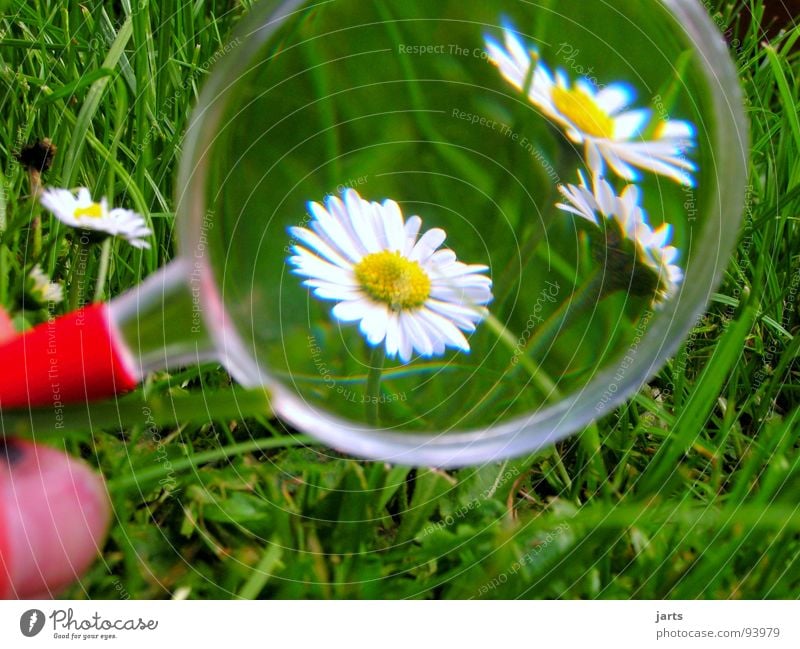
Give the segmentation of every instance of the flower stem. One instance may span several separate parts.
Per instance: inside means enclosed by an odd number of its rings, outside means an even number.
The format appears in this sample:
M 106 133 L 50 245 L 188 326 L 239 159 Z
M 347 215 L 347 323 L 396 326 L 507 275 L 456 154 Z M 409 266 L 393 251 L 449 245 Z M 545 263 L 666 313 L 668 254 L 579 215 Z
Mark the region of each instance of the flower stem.
M 563 303 L 543 324 L 535 335 L 530 338 L 525 350 L 525 357 L 537 356 L 541 350 L 550 345 L 557 335 L 564 330 L 578 317 L 594 306 L 602 298 L 609 294 L 604 277 L 603 271 L 598 271 L 572 294 L 571 298 Z
M 29 176 L 32 210 L 32 216 L 31 225 L 29 231 L 29 239 L 28 243 L 30 259 L 35 261 L 39 258 L 42 248 L 42 238 L 41 207 L 39 202 L 39 198 L 42 192 L 40 172 L 32 168 L 29 172 Z
M 85 287 L 90 243 L 88 235 L 84 233 L 79 233 L 75 246 L 75 254 L 73 268 L 70 276 L 69 299 L 69 310 L 76 310 L 84 304 Z
M 497 335 L 499 340 L 508 347 L 519 364 L 523 366 L 528 372 L 532 381 L 547 398 L 559 398 L 560 396 L 556 385 L 548 375 L 530 358 L 523 354 L 519 355 L 519 340 L 491 313 L 484 319 L 488 327 Z
M 107 237 L 101 246 L 101 253 L 98 272 L 94 292 L 93 301 L 98 302 L 103 299 L 105 284 L 107 277 L 110 260 L 112 237 Z
M 366 388 L 366 416 L 368 424 L 377 427 L 379 420 L 380 392 L 380 385 L 385 359 L 385 351 L 384 346 L 379 344 L 374 347 L 370 356 Z

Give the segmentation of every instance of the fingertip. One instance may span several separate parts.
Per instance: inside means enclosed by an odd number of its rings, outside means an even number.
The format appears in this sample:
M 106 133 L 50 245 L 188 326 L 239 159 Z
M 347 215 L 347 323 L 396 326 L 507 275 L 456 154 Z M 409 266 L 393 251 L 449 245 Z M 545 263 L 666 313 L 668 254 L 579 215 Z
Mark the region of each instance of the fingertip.
M 80 577 L 96 557 L 103 543 L 110 521 L 110 505 L 103 480 L 84 463 L 54 449 L 21 441 L 11 441 L 6 446 L 7 452 L 0 455 L 0 596 L 7 598 L 28 598 L 58 591 Z

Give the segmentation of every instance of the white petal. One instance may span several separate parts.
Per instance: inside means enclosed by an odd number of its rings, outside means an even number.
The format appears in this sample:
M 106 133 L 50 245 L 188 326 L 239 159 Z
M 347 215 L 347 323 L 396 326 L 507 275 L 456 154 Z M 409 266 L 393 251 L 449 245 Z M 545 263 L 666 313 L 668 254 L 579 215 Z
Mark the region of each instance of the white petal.
M 596 103 L 609 115 L 614 115 L 632 102 L 634 97 L 634 92 L 631 86 L 623 83 L 613 83 L 599 90 L 595 98 Z
M 434 332 L 438 339 L 442 340 L 447 346 L 453 347 L 465 352 L 469 351 L 469 344 L 461 331 L 450 321 L 436 313 L 424 307 L 417 312 L 419 318 L 429 325 L 429 331 Z
M 77 192 L 77 201 L 79 206 L 84 207 L 91 205 L 93 201 L 92 200 L 90 191 L 84 187 L 80 187 Z
M 378 345 L 385 339 L 389 318 L 389 308 L 383 305 L 372 304 L 365 317 L 361 320 L 360 329 L 368 341 L 372 345 Z
M 414 247 L 408 258 L 423 264 L 442 244 L 446 238 L 446 234 L 443 229 L 434 228 L 424 233 Z
M 353 212 L 347 212 L 351 229 L 358 234 L 354 235 L 360 242 L 361 249 L 365 255 L 381 251 L 385 248 L 381 236 L 376 231 L 376 227 L 374 214 L 375 210 L 374 206 L 370 203 L 362 200 L 359 209 Z
M 586 188 L 573 185 L 561 185 L 557 188 L 561 194 L 571 205 L 565 204 L 558 204 L 555 206 L 583 217 L 593 223 L 598 224 L 596 215 L 597 205 L 593 193 Z
M 628 181 L 634 181 L 638 179 L 639 175 L 633 167 L 622 159 L 616 152 L 622 147 L 614 147 L 609 141 L 595 142 L 595 147 L 598 152 L 609 165 L 616 175 Z
M 405 224 L 405 233 L 407 240 L 407 244 L 409 244 L 403 253 L 408 255 L 416 242 L 422 223 L 420 216 L 414 215 L 407 220 Z
M 400 313 L 400 325 L 415 350 L 423 356 L 430 357 L 434 351 L 434 346 L 423 324 L 419 322 L 418 318 L 414 312 L 405 311 Z
M 574 214 L 583 218 L 587 220 L 596 225 L 598 224 L 595 216 L 592 212 L 591 214 L 578 209 L 574 206 L 562 203 L 556 203 L 555 207 L 561 210 Z
M 351 287 L 315 280 L 307 280 L 302 284 L 312 289 L 315 296 L 321 299 L 340 301 L 354 301 L 364 296 L 358 287 Z
M 61 220 L 71 225 L 75 222 L 74 216 L 74 212 L 77 206 L 77 202 L 71 192 L 63 189 L 46 189 L 39 200 L 44 207 L 52 212 Z
M 360 210 L 350 212 L 340 198 L 330 194 L 326 199 L 325 206 L 329 214 L 341 224 L 343 229 L 347 234 L 349 240 L 352 244 L 360 257 L 370 252 L 362 235 L 365 229 L 362 224 L 363 222 L 363 217 Z
M 486 37 L 485 41 L 486 49 L 491 62 L 495 64 L 503 77 L 516 88 L 521 90 L 526 76 L 527 66 L 520 66 L 520 63 L 510 54 L 496 41 L 490 37 Z
M 616 195 L 610 184 L 600 177 L 595 178 L 595 198 L 602 212 L 609 217 L 615 214 Z
M 333 316 L 338 320 L 342 322 L 352 322 L 362 320 L 370 310 L 371 303 L 365 298 L 360 298 L 353 301 L 340 302 L 333 307 L 332 312 Z
M 331 246 L 342 253 L 350 262 L 357 263 L 362 256 L 349 233 L 345 228 L 340 219 L 333 216 L 321 205 L 315 202 L 310 202 L 308 208 L 315 220 L 310 223 L 310 227 Z
M 389 250 L 400 252 L 404 252 L 406 245 L 406 234 L 401 210 L 398 204 L 392 200 L 388 199 L 383 202 L 380 210 L 383 222 L 383 226 Z
M 656 133 L 657 139 L 664 139 L 693 140 L 696 134 L 694 126 L 689 122 L 681 120 L 669 120 L 662 121 Z
M 604 170 L 604 165 L 603 156 L 595 141 L 587 138 L 585 146 L 585 153 L 589 170 L 592 175 L 602 175 Z
M 318 235 L 314 232 L 305 228 L 297 227 L 291 227 L 290 234 L 304 244 L 310 249 L 332 263 L 342 268 L 352 268 L 352 263 L 346 259 L 339 251 L 335 250 Z
M 650 119 L 651 111 L 647 109 L 639 109 L 626 112 L 620 115 L 614 119 L 614 140 L 629 140 L 638 136 L 643 128 Z
M 475 325 L 485 317 L 485 312 L 481 312 L 476 309 L 450 302 L 446 302 L 434 299 L 430 299 L 426 301 L 425 306 L 448 319 L 461 329 L 468 332 L 475 331 Z
M 402 311 L 398 316 L 397 321 L 399 341 L 398 348 L 398 356 L 402 363 L 408 363 L 411 359 L 414 348 L 413 339 L 413 332 L 409 330 L 403 317 Z
M 392 311 L 388 315 L 388 319 L 386 328 L 385 347 L 387 357 L 394 358 L 398 353 L 401 341 L 401 337 L 397 312 Z
M 650 240 L 647 245 L 652 247 L 663 248 L 669 241 L 672 235 L 672 229 L 670 224 L 664 223 L 654 231 Z
M 579 78 L 574 82 L 574 87 L 590 98 L 596 105 L 596 98 L 597 90 L 593 83 L 586 78 Z
M 531 62 L 531 58 L 521 36 L 516 33 L 510 24 L 504 24 L 504 38 L 505 44 L 511 56 L 520 68 L 527 69 Z
M 437 278 L 446 278 L 450 280 L 467 275 L 475 275 L 481 277 L 481 281 L 487 279 L 484 275 L 480 275 L 488 270 L 487 266 L 478 264 L 470 265 L 455 261 L 444 266 L 434 264 L 431 257 L 425 265 L 431 275 Z
M 297 245 L 293 249 L 296 254 L 288 260 L 295 266 L 294 273 L 305 277 L 315 278 L 346 285 L 351 285 L 353 278 L 352 271 L 347 271 L 324 260 L 303 248 Z
M 493 298 L 491 291 L 485 287 L 469 287 L 457 288 L 449 286 L 432 286 L 430 294 L 431 298 L 454 303 L 464 303 L 476 305 L 483 305 L 489 303 Z

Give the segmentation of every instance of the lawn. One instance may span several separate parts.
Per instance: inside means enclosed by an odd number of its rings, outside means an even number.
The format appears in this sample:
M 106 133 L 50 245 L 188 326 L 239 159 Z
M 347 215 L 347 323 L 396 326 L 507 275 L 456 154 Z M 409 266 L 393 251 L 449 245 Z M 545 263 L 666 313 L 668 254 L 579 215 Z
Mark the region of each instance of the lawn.
M 800 587 L 800 408 L 795 360 L 800 350 L 800 226 L 800 29 L 765 24 L 766 0 L 706 2 L 731 44 L 744 89 L 752 146 L 746 211 L 739 246 L 706 312 L 672 360 L 630 400 L 586 431 L 534 455 L 457 471 L 404 467 L 353 460 L 271 419 L 265 395 L 235 386 L 223 370 L 213 365 L 151 374 L 141 389 L 116 401 L 64 408 L 62 428 L 52 426 L 52 413 L 3 413 L 3 432 L 63 447 L 96 467 L 106 478 L 115 518 L 100 560 L 64 596 L 87 598 L 796 598 Z M 109 298 L 136 284 L 173 257 L 176 168 L 188 117 L 219 50 L 231 50 L 230 32 L 251 3 L 132 0 L 78 3 L 61 0 L 11 0 L 0 20 L 0 161 L 0 300 L 20 330 L 47 319 L 47 312 L 22 299 L 28 273 L 34 262 L 67 289 L 57 314 L 86 300 Z M 154 231 L 156 246 L 142 251 L 117 241 L 90 248 L 85 266 L 78 265 L 72 235 L 31 200 L 31 177 L 15 156 L 25 145 L 47 136 L 59 149 L 42 182 L 63 188 L 84 185 L 143 214 Z

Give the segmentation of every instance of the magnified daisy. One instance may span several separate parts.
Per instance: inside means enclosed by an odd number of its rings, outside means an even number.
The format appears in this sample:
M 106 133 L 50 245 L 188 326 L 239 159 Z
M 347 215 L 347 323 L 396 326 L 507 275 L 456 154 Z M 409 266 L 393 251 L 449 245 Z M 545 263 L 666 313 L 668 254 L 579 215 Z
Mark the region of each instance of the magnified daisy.
M 79 188 L 77 195 L 66 189 L 46 189 L 41 198 L 42 205 L 49 210 L 62 222 L 71 227 L 102 236 L 113 236 L 123 238 L 136 248 L 150 248 L 149 243 L 144 239 L 152 234 L 143 217 L 134 211 L 121 208 L 109 209 L 107 201 L 104 197 L 99 203 L 93 200 L 88 189 Z
M 60 284 L 51 281 L 49 276 L 44 272 L 40 265 L 36 264 L 29 272 L 25 287 L 25 291 L 28 296 L 39 305 L 45 305 L 49 303 L 58 303 L 62 301 L 64 297 L 63 288 Z
M 458 261 L 452 250 L 441 247 L 446 237 L 444 230 L 433 228 L 419 236 L 422 224 L 419 215 L 405 219 L 398 204 L 390 199 L 381 203 L 365 200 L 354 190 L 348 189 L 339 197 L 329 195 L 324 205 L 311 201 L 308 206 L 311 217 L 310 228 L 292 227 L 289 232 L 299 243 L 292 247 L 293 255 L 288 260 L 297 275 L 308 278 L 303 282 L 319 299 L 336 302 L 331 314 L 341 323 L 359 323 L 360 331 L 371 346 L 383 345 L 387 357 L 409 362 L 415 352 L 425 357 L 444 354 L 447 347 L 468 353 L 470 347 L 464 333 L 471 333 L 487 314 L 485 307 L 492 299 L 491 279 L 484 274 L 489 269 L 483 265 L 468 265 Z
M 662 303 L 676 294 L 683 278 L 682 268 L 674 263 L 679 255 L 679 250 L 670 244 L 673 229 L 666 222 L 654 230 L 650 227 L 645 210 L 640 206 L 640 189 L 635 185 L 629 184 L 619 196 L 608 182 L 596 175 L 590 188 L 583 173 L 579 172 L 580 185 L 567 184 L 558 187 L 566 202 L 557 204 L 558 208 L 584 218 L 602 231 L 602 236 L 594 238 L 592 242 L 595 258 L 605 265 L 604 278 L 607 290 L 627 289 L 633 295 L 652 297 L 654 304 Z
M 689 122 L 680 120 L 655 120 L 651 109 L 631 108 L 636 94 L 630 84 L 612 83 L 599 89 L 591 79 L 583 78 L 571 81 L 564 70 L 557 70 L 555 76 L 540 59 L 536 48 L 525 43 L 509 24 L 503 26 L 503 44 L 489 35 L 484 38 L 490 61 L 499 69 L 502 76 L 517 89 L 525 92 L 529 100 L 546 116 L 561 127 L 572 142 L 584 145 L 588 166 L 602 173 L 605 163 L 619 176 L 630 181 L 639 179 L 638 169 L 665 176 L 687 186 L 694 186 L 692 174 L 697 167 L 685 154 L 694 147 L 695 129 Z

